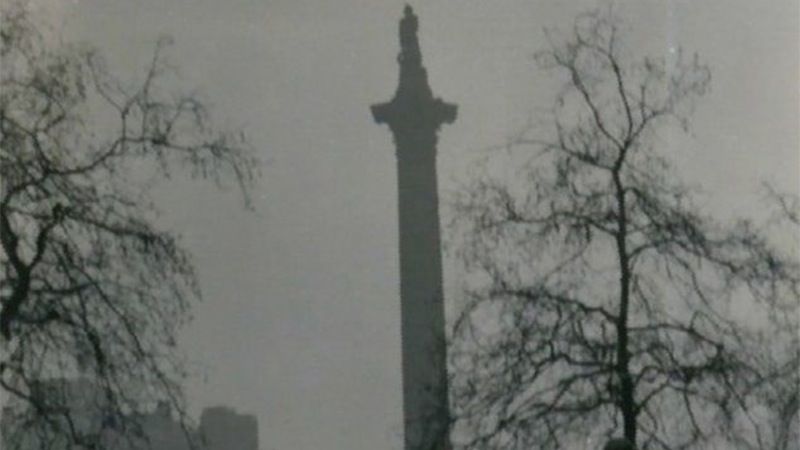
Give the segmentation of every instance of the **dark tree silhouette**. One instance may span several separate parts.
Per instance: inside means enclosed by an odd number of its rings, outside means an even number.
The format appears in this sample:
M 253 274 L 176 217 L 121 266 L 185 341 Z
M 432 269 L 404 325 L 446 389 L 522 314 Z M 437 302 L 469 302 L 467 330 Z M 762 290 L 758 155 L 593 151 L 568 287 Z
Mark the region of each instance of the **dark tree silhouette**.
M 180 383 L 184 373 L 175 344 L 177 331 L 188 318 L 191 305 L 200 295 L 191 260 L 174 235 L 155 226 L 156 209 L 148 190 L 154 179 L 168 177 L 173 168 L 188 167 L 193 175 L 221 183 L 228 179 L 237 184 L 247 201 L 257 162 L 242 135 L 213 131 L 204 105 L 194 96 L 174 95 L 164 87 L 172 82 L 163 53 L 166 42 L 160 40 L 141 84 L 128 86 L 110 74 L 99 54 L 82 46 L 51 45 L 22 2 L 4 4 L 0 32 L 0 179 L 0 240 L 2 244 L 0 284 L 0 391 L 13 408 L 7 409 L 3 419 L 15 421 L 5 445 L 21 442 L 14 435 L 36 436 L 42 448 L 96 448 L 105 428 L 114 427 L 116 435 L 135 436 L 137 412 L 166 400 L 185 419 Z M 82 389 L 76 379 L 83 379 L 92 389 Z
M 468 274 L 467 298 L 455 324 L 451 353 L 453 373 L 452 399 L 458 439 L 469 448 L 548 449 L 601 447 L 612 435 L 622 436 L 640 449 L 694 449 L 717 444 L 734 448 L 790 448 L 792 425 L 773 427 L 772 414 L 797 418 L 797 321 L 799 268 L 796 255 L 773 248 L 762 229 L 744 220 L 723 228 L 693 204 L 693 191 L 679 181 L 660 145 L 660 134 L 687 129 L 694 102 L 707 91 L 711 74 L 706 66 L 678 51 L 670 59 L 636 58 L 626 48 L 621 26 L 610 10 L 580 15 L 568 35 L 548 33 L 549 48 L 537 55 L 538 63 L 565 79 L 546 128 L 529 130 L 512 139 L 505 154 L 515 169 L 496 170 L 497 159 L 488 158 L 474 181 L 455 201 L 454 239 Z M 785 212 L 797 215 L 785 200 Z

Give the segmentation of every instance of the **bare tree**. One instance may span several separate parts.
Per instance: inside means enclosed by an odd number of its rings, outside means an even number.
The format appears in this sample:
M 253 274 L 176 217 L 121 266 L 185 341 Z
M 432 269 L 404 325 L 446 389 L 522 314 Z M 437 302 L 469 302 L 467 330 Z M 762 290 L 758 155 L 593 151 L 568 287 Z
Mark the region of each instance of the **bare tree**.
M 258 167 L 243 135 L 216 131 L 210 126 L 207 109 L 194 95 L 174 95 L 165 87 L 172 82 L 163 52 L 166 42 L 160 41 L 141 83 L 129 86 L 112 76 L 95 50 L 46 41 L 24 3 L 10 2 L 3 7 L 0 31 L 0 179 L 0 239 L 2 243 L 0 285 L 0 387 L 10 404 L 22 407 L 5 411 L 4 420 L 14 419 L 14 434 L 4 444 L 25 446 L 23 436 L 35 435 L 40 448 L 99 448 L 102 435 L 112 427 L 116 436 L 136 436 L 136 414 L 165 400 L 185 419 L 180 382 L 185 373 L 175 346 L 177 330 L 188 320 L 191 304 L 201 296 L 190 257 L 173 234 L 156 226 L 156 209 L 148 188 L 153 180 L 168 177 L 173 168 L 187 167 L 193 175 L 219 182 L 234 181 L 246 199 Z M 90 388 L 67 380 L 83 379 Z
M 795 255 L 777 250 L 760 228 L 745 220 L 723 227 L 693 205 L 693 191 L 679 181 L 660 145 L 660 134 L 686 130 L 694 103 L 708 88 L 711 74 L 706 66 L 677 50 L 669 59 L 635 58 L 625 45 L 621 24 L 609 10 L 582 14 L 567 34 L 548 33 L 549 48 L 536 55 L 540 65 L 565 79 L 546 128 L 534 128 L 512 139 L 506 153 L 514 173 L 491 158 L 455 203 L 454 238 L 468 274 L 467 298 L 455 324 L 451 349 L 456 439 L 469 448 L 596 448 L 616 434 L 644 449 L 694 449 L 722 445 L 728 448 L 779 448 L 780 432 L 770 432 L 769 414 L 779 402 L 783 417 L 797 417 L 798 344 L 796 339 L 799 266 Z

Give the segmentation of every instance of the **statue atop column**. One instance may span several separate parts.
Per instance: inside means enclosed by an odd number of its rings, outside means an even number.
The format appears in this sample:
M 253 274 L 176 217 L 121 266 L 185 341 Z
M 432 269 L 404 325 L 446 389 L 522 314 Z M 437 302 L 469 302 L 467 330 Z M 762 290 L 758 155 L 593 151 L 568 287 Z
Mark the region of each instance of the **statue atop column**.
M 421 54 L 417 37 L 418 25 L 418 21 L 417 16 L 413 13 L 413 9 L 407 4 L 404 9 L 404 16 L 400 22 L 399 33 L 401 49 L 398 59 L 399 63 L 415 64 L 421 67 Z
M 457 107 L 434 97 L 428 82 L 426 70 L 422 64 L 422 58 L 417 34 L 418 28 L 418 20 L 411 7 L 407 5 L 399 27 L 399 37 L 401 49 L 397 59 L 400 67 L 399 82 L 394 98 L 389 102 L 371 106 L 374 118 L 377 123 L 387 123 L 397 138 L 399 131 L 407 134 L 421 128 L 426 129 L 425 133 L 436 132 L 442 123 L 452 123 L 456 117 Z

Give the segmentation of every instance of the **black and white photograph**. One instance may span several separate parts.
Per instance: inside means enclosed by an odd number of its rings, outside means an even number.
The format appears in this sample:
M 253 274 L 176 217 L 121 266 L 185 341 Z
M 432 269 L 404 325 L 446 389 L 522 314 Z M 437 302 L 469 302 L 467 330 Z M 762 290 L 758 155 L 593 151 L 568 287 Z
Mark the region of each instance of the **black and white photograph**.
M 0 450 L 800 450 L 800 1 L 783 0 L 0 0 Z

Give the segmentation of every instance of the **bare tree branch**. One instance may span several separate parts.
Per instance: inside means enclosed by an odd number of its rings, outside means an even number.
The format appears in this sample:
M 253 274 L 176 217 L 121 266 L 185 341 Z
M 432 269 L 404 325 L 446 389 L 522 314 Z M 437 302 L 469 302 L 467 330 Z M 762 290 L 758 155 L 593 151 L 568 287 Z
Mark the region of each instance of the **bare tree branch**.
M 487 170 L 461 192 L 454 205 L 454 238 L 470 282 L 465 304 L 455 322 L 452 347 L 454 421 L 466 449 L 580 448 L 618 434 L 642 448 L 669 450 L 734 445 L 744 448 L 785 448 L 790 426 L 772 426 L 780 416 L 797 417 L 797 328 L 799 264 L 796 257 L 771 245 L 762 230 L 745 221 L 724 228 L 692 205 L 691 190 L 683 186 L 655 144 L 656 131 L 663 127 L 686 127 L 694 102 L 708 90 L 709 70 L 696 59 L 684 60 L 682 53 L 669 71 L 662 60 L 630 58 L 614 12 L 599 11 L 580 15 L 570 35 L 560 38 L 549 32 L 550 48 L 536 55 L 542 67 L 562 76 L 566 84 L 554 107 L 551 134 L 517 135 L 510 144 L 541 149 L 527 164 L 514 160 L 520 177 L 502 179 Z M 732 313 L 733 305 L 748 305 L 749 322 Z M 783 211 L 792 211 L 788 197 L 773 196 Z M 778 389 L 786 394 L 786 401 L 772 400 Z

